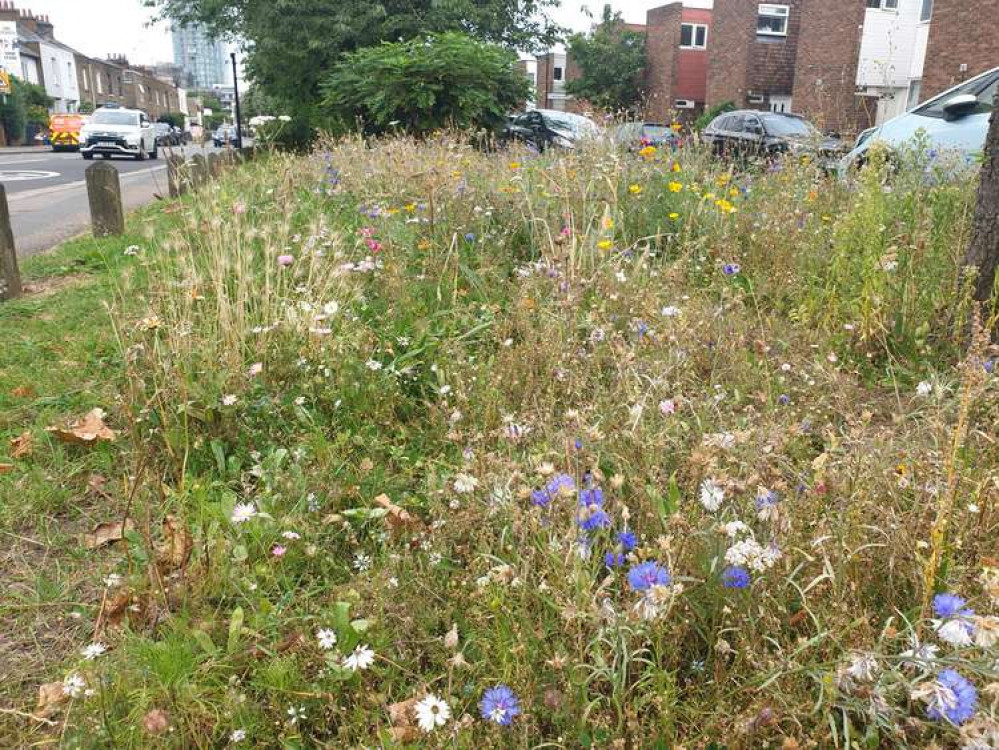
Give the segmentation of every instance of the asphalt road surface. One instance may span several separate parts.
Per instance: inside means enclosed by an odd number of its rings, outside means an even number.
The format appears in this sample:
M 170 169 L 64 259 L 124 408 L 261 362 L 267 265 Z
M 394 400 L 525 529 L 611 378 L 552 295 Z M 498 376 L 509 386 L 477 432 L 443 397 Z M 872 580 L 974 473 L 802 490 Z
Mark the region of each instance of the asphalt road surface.
M 84 172 L 88 166 L 102 161 L 101 156 L 86 162 L 79 153 L 55 153 L 44 151 L 36 153 L 0 154 L 0 182 L 6 187 L 17 253 L 22 257 L 49 249 L 90 229 L 89 207 Z M 109 162 L 119 170 L 124 207 L 127 212 L 168 194 L 165 154 L 161 148 L 159 160 L 141 162 L 123 157 L 115 157 Z M 174 150 L 189 156 L 202 151 L 202 146 Z M 219 151 L 210 146 L 203 153 Z

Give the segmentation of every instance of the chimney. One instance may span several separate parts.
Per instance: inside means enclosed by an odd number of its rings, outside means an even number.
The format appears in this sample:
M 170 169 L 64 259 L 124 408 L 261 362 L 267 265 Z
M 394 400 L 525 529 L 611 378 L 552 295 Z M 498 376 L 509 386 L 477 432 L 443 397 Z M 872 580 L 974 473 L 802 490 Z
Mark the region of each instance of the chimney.
M 54 40 L 54 26 L 50 21 L 48 15 L 38 17 L 36 24 L 36 33 L 43 38 L 49 40 Z
M 10 0 L 3 0 L 2 4 L 0 4 L 0 21 L 19 21 L 21 17 L 20 11 L 16 8 Z
M 26 29 L 32 33 L 37 33 L 37 20 L 30 10 L 20 10 L 21 16 L 19 22 L 20 26 Z

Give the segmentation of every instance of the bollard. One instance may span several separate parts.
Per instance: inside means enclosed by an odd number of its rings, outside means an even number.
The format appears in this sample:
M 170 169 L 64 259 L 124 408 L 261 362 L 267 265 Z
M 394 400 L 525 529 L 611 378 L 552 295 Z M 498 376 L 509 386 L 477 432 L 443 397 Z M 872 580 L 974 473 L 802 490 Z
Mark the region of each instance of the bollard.
M 20 296 L 23 291 L 20 278 L 8 204 L 4 185 L 0 184 L 0 301 L 12 300 Z
M 190 163 L 191 179 L 191 185 L 193 190 L 198 190 L 208 182 L 208 167 L 207 162 L 204 156 L 200 154 L 195 154 L 191 159 Z
M 88 167 L 85 173 L 94 237 L 101 237 L 124 234 L 124 215 L 118 171 L 106 161 Z
M 216 179 L 222 174 L 222 163 L 220 157 L 215 153 L 210 153 L 207 158 L 207 162 L 208 172 L 212 179 Z
M 188 176 L 184 157 L 180 155 L 173 155 L 168 157 L 167 161 L 168 171 L 168 180 L 169 194 L 171 198 L 176 198 L 181 196 L 188 192 Z

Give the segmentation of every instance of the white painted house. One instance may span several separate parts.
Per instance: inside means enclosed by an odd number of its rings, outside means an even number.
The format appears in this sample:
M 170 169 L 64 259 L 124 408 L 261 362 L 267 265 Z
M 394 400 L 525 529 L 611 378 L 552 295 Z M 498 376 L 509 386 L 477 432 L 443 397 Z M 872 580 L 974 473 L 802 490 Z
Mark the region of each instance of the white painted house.
M 926 54 L 933 0 L 866 0 L 865 18 L 863 27 L 856 82 L 858 93 L 877 99 L 876 124 L 880 124 L 902 113 L 919 102 L 920 87 Z
M 74 51 L 60 44 L 47 40 L 41 40 L 38 45 L 46 93 L 55 100 L 52 109 L 53 113 L 70 113 L 78 111 L 80 96 Z

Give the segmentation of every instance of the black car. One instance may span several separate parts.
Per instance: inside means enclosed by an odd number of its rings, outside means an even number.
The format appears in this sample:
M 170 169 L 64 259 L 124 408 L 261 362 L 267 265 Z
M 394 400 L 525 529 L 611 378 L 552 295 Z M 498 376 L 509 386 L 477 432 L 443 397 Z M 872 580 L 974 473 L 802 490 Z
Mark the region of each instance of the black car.
M 539 151 L 543 151 L 552 146 L 568 149 L 572 149 L 581 138 L 599 136 L 600 128 L 593 121 L 580 115 L 556 110 L 535 109 L 510 118 L 503 132 L 504 140 L 521 142 L 533 146 Z
M 169 123 L 157 122 L 155 125 L 157 145 L 161 147 L 166 147 L 180 145 L 174 129 Z
M 823 134 L 819 129 L 799 115 L 749 110 L 741 110 L 722 114 L 715 118 L 702 132 L 701 136 L 705 143 L 711 145 L 716 154 L 737 157 L 759 157 L 774 156 L 786 153 L 819 158 L 823 163 L 830 163 L 845 153 L 847 149 L 844 143 L 838 139 Z

